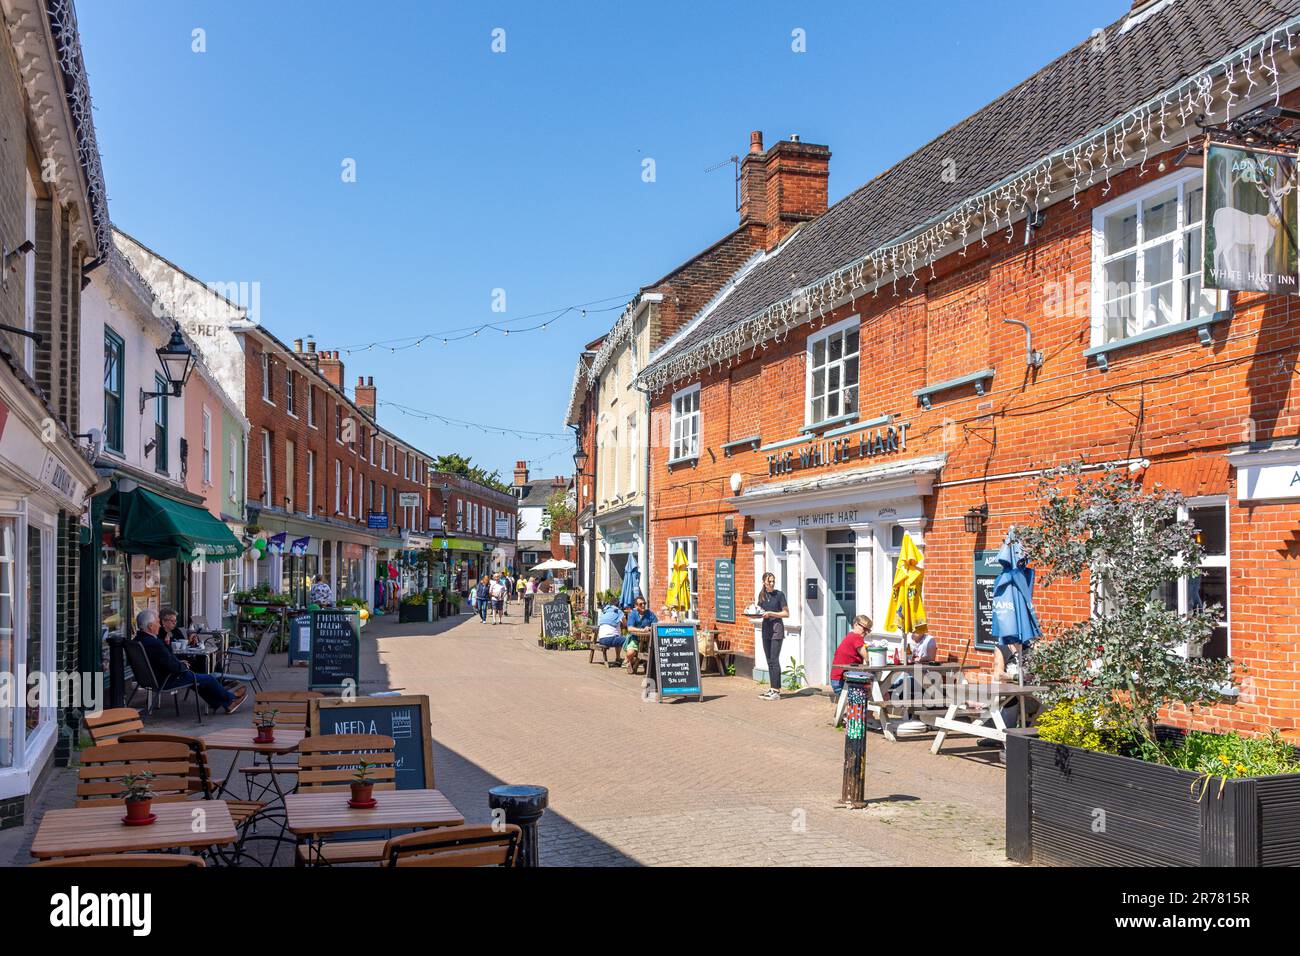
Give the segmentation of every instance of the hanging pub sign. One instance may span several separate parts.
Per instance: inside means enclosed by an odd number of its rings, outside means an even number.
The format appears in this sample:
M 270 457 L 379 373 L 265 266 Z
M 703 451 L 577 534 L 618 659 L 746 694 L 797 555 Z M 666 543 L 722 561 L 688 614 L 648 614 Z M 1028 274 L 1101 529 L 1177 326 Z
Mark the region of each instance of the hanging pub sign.
M 769 477 L 860 459 L 865 459 L 906 449 L 906 435 L 910 423 L 903 422 L 898 424 L 872 430 L 863 430 L 855 434 L 812 442 L 801 447 L 768 455 Z
M 1300 270 L 1297 263 L 1297 153 L 1233 146 L 1207 142 L 1204 164 L 1204 232 L 1203 283 L 1206 288 L 1297 294 L 1300 290 Z

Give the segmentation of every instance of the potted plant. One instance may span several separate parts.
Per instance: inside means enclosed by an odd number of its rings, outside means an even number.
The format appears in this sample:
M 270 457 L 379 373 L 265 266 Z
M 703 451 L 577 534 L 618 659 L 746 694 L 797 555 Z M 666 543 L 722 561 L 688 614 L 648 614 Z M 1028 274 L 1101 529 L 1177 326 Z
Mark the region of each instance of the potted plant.
M 123 789 L 119 795 L 124 799 L 126 812 L 123 822 L 130 826 L 139 826 L 151 824 L 157 819 L 151 810 L 152 800 L 155 795 L 151 785 L 155 775 L 151 770 L 133 774 L 129 774 L 121 778 Z
M 255 742 L 261 744 L 274 742 L 274 732 L 278 710 L 272 709 L 255 712 L 255 723 L 256 731 Z
M 362 756 L 350 782 L 351 797 L 348 805 L 354 808 L 373 808 L 377 802 L 373 796 L 374 781 L 370 778 L 375 765 L 367 761 Z
M 1028 561 L 1046 586 L 1057 580 L 1088 578 L 1097 602 L 1093 614 L 1033 643 L 1024 663 L 1034 682 L 1048 687 L 1038 727 L 1007 733 L 1006 853 L 1012 861 L 1083 865 L 1166 865 L 1245 866 L 1300 864 L 1300 848 L 1289 833 L 1300 811 L 1300 765 L 1294 749 L 1275 732 L 1258 738 L 1177 730 L 1157 724 L 1161 714 L 1230 700 L 1234 692 L 1232 661 L 1199 656 L 1220 620 L 1220 607 L 1195 605 L 1181 614 L 1159 597 L 1198 573 L 1201 557 L 1200 535 L 1184 514 L 1182 495 L 1157 486 L 1149 491 L 1116 470 L 1086 477 L 1077 463 L 1046 473 L 1040 481 L 1038 522 L 1020 531 Z

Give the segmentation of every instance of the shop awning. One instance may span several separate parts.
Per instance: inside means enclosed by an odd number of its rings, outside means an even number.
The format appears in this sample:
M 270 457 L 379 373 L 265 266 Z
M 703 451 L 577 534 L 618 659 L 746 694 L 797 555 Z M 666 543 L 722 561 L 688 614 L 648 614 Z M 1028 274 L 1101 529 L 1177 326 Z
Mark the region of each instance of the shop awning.
M 129 554 L 141 554 L 160 559 L 174 559 L 188 563 L 202 557 L 215 561 L 229 560 L 241 554 L 245 549 L 225 524 L 205 510 L 159 495 L 142 487 L 121 494 L 119 501 L 122 517 L 121 550 Z

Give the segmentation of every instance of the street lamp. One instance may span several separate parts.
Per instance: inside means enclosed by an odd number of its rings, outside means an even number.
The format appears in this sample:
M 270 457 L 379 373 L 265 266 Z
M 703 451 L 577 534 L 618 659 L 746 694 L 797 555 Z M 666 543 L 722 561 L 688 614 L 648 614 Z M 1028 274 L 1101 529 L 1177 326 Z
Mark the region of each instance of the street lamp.
M 176 323 L 170 338 L 166 344 L 156 350 L 168 387 L 155 392 L 140 391 L 140 412 L 143 413 L 146 401 L 152 398 L 169 397 L 180 397 L 184 386 L 196 363 L 196 359 L 192 351 L 185 342 L 178 323 Z
M 589 459 L 589 454 L 580 448 L 573 454 L 573 459 L 577 473 L 580 475 L 584 473 L 585 467 Z

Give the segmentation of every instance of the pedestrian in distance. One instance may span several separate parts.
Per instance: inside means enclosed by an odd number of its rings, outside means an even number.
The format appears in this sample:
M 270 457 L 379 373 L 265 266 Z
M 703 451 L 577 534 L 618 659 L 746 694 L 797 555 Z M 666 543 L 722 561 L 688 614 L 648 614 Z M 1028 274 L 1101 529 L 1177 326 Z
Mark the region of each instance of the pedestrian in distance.
M 530 620 L 538 590 L 538 583 L 536 577 L 530 577 L 524 585 L 524 622 L 527 624 Z
M 784 620 L 789 614 L 788 603 L 785 594 L 776 588 L 774 573 L 766 572 L 762 579 L 762 587 L 755 602 L 762 611 L 762 640 L 771 688 L 759 695 L 764 700 L 779 700 L 782 678 L 780 659 L 781 650 L 785 634 Z
M 502 574 L 498 571 L 494 576 L 489 586 L 489 597 L 491 604 L 492 625 L 503 623 L 504 602 L 506 590 Z
M 477 582 L 474 592 L 476 607 L 481 621 L 486 624 L 490 599 L 490 581 L 485 577 L 480 577 Z

